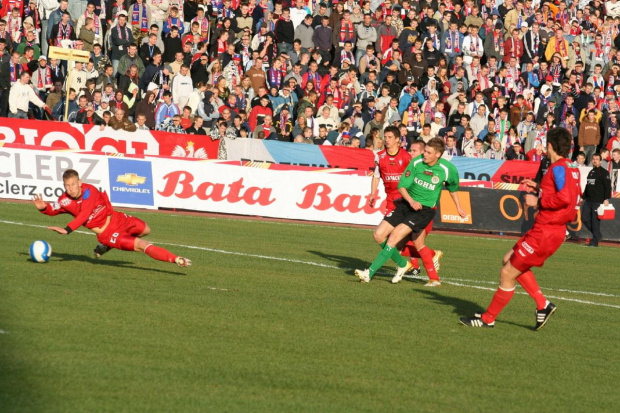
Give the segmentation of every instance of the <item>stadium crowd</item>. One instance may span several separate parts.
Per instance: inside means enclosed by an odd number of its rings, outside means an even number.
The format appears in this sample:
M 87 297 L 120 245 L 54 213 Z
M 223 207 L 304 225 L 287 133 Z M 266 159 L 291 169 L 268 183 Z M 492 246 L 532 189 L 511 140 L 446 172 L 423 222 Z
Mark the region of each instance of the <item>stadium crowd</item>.
M 390 124 L 399 127 L 402 148 L 419 139 L 444 138 L 449 155 L 496 159 L 540 160 L 546 148 L 546 132 L 554 126 L 565 126 L 574 136 L 573 160 L 589 165 L 593 154 L 600 151 L 608 169 L 620 169 L 620 1 L 474 0 L 419 1 L 405 0 L 366 1 L 258 0 L 2 0 L 0 18 L 0 116 L 93 124 L 131 131 L 140 129 L 209 135 L 213 138 L 249 138 L 382 149 L 384 128 Z M 75 63 L 49 58 L 50 45 L 91 52 L 89 63 Z M 69 96 L 68 119 L 64 119 L 66 92 Z M 68 65 L 75 65 L 68 80 Z

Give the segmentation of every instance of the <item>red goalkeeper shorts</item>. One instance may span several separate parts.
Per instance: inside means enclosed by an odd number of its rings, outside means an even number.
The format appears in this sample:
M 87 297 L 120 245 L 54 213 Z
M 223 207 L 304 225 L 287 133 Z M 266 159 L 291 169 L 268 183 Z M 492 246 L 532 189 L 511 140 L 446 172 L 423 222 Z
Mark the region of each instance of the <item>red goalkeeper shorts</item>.
M 138 235 L 142 234 L 146 227 L 146 223 L 138 218 L 116 211 L 115 210 L 111 216 L 111 221 L 105 230 L 97 236 L 99 242 L 111 248 L 128 251 L 135 251 L 135 240 Z
M 566 228 L 565 226 L 555 226 L 539 225 L 535 224 L 523 237 L 519 239 L 513 248 L 514 252 L 510 259 L 511 264 L 517 269 L 523 272 L 527 271 L 532 267 L 542 267 L 547 258 L 554 254 L 564 241 Z

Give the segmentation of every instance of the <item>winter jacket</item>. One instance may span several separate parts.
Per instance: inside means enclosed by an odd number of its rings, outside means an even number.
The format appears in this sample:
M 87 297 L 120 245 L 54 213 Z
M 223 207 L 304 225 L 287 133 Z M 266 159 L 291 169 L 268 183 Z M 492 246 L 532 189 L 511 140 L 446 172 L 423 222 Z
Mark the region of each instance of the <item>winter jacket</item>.
M 581 124 L 579 129 L 578 142 L 578 146 L 595 146 L 600 143 L 601 137 L 600 128 L 598 122 L 589 122 L 586 118 Z

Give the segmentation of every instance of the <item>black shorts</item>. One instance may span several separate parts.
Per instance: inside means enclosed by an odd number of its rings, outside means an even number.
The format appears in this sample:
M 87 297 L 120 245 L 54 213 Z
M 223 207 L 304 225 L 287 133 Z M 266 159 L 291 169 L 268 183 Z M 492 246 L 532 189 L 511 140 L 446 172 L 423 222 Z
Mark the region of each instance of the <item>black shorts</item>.
M 423 206 L 421 210 L 413 210 L 409 204 L 409 203 L 401 199 L 395 201 L 395 208 L 392 212 L 385 216 L 384 220 L 394 227 L 398 226 L 400 224 L 404 224 L 410 227 L 414 233 L 420 232 L 426 228 L 428 224 L 432 221 L 436 213 L 436 209 Z

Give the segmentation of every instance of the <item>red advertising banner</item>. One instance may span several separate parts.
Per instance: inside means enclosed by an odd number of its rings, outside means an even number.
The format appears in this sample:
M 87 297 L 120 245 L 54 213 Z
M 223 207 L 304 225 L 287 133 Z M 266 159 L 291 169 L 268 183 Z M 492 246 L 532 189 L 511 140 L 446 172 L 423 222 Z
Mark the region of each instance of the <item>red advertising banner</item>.
M 219 145 L 219 141 L 213 141 L 210 137 L 202 135 L 190 135 L 170 133 L 158 131 L 144 131 L 128 132 L 120 130 L 116 131 L 108 127 L 102 129 L 98 126 L 58 122 L 26 120 L 20 120 L 9 118 L 0 118 L 0 143 L 34 145 L 62 149 L 68 149 L 132 155 L 153 155 L 200 159 L 217 159 Z

